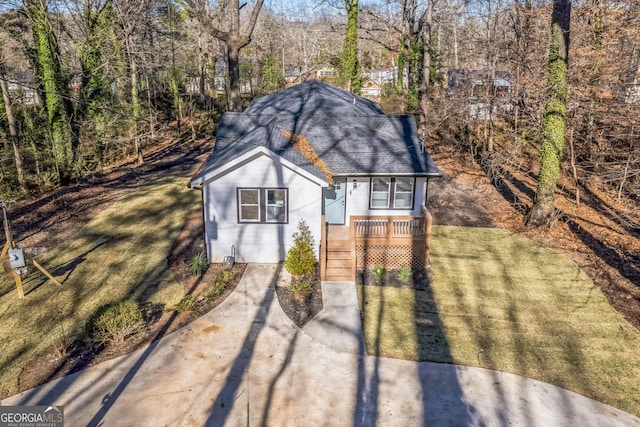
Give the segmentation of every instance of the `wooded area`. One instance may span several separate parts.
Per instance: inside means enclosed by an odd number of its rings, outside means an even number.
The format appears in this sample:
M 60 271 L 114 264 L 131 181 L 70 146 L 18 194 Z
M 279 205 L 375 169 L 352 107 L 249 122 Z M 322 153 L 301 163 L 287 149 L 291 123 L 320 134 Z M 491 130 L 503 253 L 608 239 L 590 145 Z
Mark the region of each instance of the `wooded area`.
M 389 113 L 416 113 L 425 144 L 451 144 L 484 166 L 486 173 L 499 180 L 503 166 L 530 168 L 528 160 L 549 153 L 549 128 L 546 124 L 554 95 L 563 104 L 564 131 L 554 137 L 558 168 L 578 184 L 596 179 L 610 186 L 620 200 L 637 200 L 640 192 L 640 3 L 636 0 L 619 2 L 595 0 L 564 2 L 566 27 L 559 26 L 552 2 L 484 0 L 362 0 L 253 2 L 185 0 L 1 0 L 0 5 L 0 104 L 0 194 L 3 199 L 20 199 L 78 180 L 125 160 L 144 162 L 144 150 L 159 143 L 169 130 L 187 138 L 215 134 L 216 117 L 224 110 L 240 110 L 252 99 L 308 78 L 321 78 L 373 98 Z M 553 42 L 558 30 L 567 44 L 564 54 L 566 88 L 559 88 L 552 78 Z M 544 214 L 535 224 L 548 224 L 553 208 Z M 580 198 L 579 184 L 575 192 L 576 204 Z

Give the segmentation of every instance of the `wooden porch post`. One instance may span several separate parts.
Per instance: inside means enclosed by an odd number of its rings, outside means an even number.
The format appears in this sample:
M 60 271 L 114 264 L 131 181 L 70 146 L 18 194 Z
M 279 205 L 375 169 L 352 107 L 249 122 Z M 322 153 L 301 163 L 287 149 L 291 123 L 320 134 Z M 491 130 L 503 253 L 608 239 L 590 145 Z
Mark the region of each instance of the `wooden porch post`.
M 355 221 L 354 216 L 350 217 L 349 226 L 350 253 L 352 262 L 351 263 L 351 277 L 355 279 L 357 268 L 356 242 Z M 365 260 L 365 264 L 364 268 L 366 268 L 366 258 Z
M 422 206 L 421 211 L 422 214 L 425 218 L 425 263 L 424 267 L 429 269 L 430 263 L 429 255 L 430 249 L 430 245 L 432 225 L 432 220 L 433 222 L 432 216 L 425 206 Z
M 320 276 L 321 281 L 325 281 L 326 277 L 327 252 L 327 229 L 326 216 L 321 214 L 321 232 L 319 249 L 320 261 Z

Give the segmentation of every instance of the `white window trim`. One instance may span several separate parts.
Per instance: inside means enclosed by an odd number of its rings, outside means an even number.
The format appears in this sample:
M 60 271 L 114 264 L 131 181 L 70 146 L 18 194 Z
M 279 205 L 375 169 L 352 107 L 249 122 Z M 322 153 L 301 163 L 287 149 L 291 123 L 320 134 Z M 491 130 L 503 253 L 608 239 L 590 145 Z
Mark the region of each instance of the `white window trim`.
M 377 177 L 371 177 L 370 182 L 369 207 L 370 210 L 412 210 L 415 202 L 416 178 L 412 176 L 403 176 L 399 177 L 389 176 L 381 176 Z M 411 180 L 411 194 L 409 206 L 404 206 L 396 207 L 396 201 L 397 179 L 407 179 Z M 388 180 L 387 202 L 385 206 L 373 206 L 373 197 L 374 193 L 383 193 L 379 191 L 374 192 L 374 179 L 384 179 Z M 407 192 L 400 192 L 400 194 L 407 194 Z
M 288 188 L 278 187 L 237 187 L 236 192 L 237 198 L 236 202 L 237 208 L 237 219 L 239 224 L 286 224 L 289 220 L 289 209 Z M 284 202 L 285 218 L 283 221 L 275 220 L 267 220 L 269 206 L 279 206 L 277 205 L 268 205 L 268 191 L 273 190 L 284 190 Z M 241 191 L 258 191 L 258 219 L 246 219 L 242 218 L 242 206 L 256 206 L 253 204 L 241 204 Z
M 261 192 L 259 188 L 238 188 L 238 221 L 244 223 L 253 222 L 257 223 L 261 222 L 260 219 Z M 243 204 L 241 195 L 243 191 L 253 191 L 257 192 L 257 204 Z M 247 219 L 242 217 L 242 208 L 246 206 L 256 206 L 258 209 L 258 217 L 255 219 Z

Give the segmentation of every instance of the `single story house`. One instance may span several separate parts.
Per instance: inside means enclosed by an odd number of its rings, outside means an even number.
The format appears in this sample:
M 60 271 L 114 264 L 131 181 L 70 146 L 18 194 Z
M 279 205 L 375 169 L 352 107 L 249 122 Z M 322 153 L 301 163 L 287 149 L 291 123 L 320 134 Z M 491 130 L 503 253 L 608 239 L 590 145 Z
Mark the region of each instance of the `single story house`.
M 389 116 L 372 101 L 317 80 L 310 80 L 253 101 L 243 113 L 229 112 L 223 114 L 219 123 L 214 150 L 199 172 L 191 179 L 190 186 L 202 189 L 207 254 L 210 262 L 220 262 L 233 253 L 239 262 L 278 262 L 284 260 L 287 251 L 293 244 L 292 236 L 302 219 L 309 225 L 316 242 L 316 254 L 320 256 L 321 239 L 326 239 L 326 224 L 343 239 L 349 238 L 348 228 L 354 217 L 419 216 L 424 211 L 429 179 L 440 176 L 438 169 L 420 141 L 413 115 Z

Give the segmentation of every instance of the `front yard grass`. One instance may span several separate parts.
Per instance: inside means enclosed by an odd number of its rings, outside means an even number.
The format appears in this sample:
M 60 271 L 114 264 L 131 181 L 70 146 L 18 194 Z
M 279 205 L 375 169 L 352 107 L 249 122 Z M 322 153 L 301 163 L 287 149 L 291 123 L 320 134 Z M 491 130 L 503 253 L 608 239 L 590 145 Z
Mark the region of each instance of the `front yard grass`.
M 120 199 L 91 221 L 68 241 L 36 259 L 64 285 L 60 288 L 55 286 L 34 268 L 24 282 L 25 298 L 18 301 L 14 280 L 2 276 L 0 280 L 0 381 L 0 395 L 4 397 L 17 393 L 20 389 L 19 379 L 21 371 L 26 364 L 47 350 L 82 334 L 87 320 L 103 304 L 132 298 L 143 304 L 151 304 L 169 309 L 175 306 L 185 294 L 184 289 L 172 277 L 166 263 L 172 244 L 185 225 L 190 214 L 200 207 L 200 193 L 187 189 L 187 181 L 182 178 L 166 178 L 139 188 Z
M 359 286 L 358 291 L 368 354 L 409 360 L 441 362 L 488 368 L 517 374 L 560 386 L 640 416 L 640 333 L 610 306 L 602 293 L 578 266 L 566 257 L 525 238 L 500 229 L 441 226 L 434 226 L 431 259 L 433 270 L 433 285 L 426 290 L 373 286 Z

